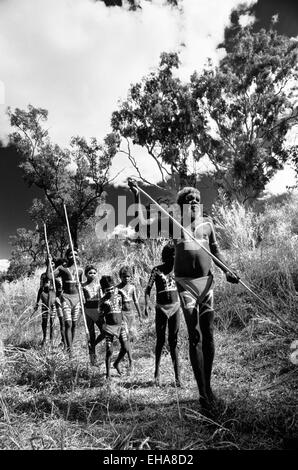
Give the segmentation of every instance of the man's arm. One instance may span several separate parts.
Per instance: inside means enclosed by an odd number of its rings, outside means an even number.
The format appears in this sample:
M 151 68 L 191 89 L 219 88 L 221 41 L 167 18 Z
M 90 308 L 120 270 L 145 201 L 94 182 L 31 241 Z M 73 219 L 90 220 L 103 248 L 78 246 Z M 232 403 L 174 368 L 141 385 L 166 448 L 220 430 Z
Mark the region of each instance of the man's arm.
M 145 308 L 144 313 L 146 317 L 149 317 L 149 313 L 150 307 L 149 303 L 150 295 L 150 289 L 148 289 L 148 286 L 145 291 L 145 297 L 144 295 L 145 301 Z
M 136 310 L 137 310 L 139 319 L 141 322 L 141 311 L 139 306 L 138 299 L 136 293 L 135 286 L 132 293 L 132 296 Z
M 151 291 L 153 285 L 155 280 L 156 270 L 154 267 L 151 272 L 147 287 L 146 286 L 145 295 L 145 316 L 148 317 L 149 315 L 149 310 L 151 310 L 151 308 L 149 304 L 149 302 Z
M 133 180 L 129 179 L 128 181 L 128 185 L 132 192 L 134 196 L 135 203 L 137 207 L 137 209 L 135 213 L 135 218 L 139 218 L 139 224 L 138 231 L 140 231 L 140 226 L 146 226 L 146 227 L 150 225 L 157 220 L 157 216 L 150 218 L 145 218 L 144 215 L 144 208 L 141 203 L 140 192 L 137 183 Z
M 215 228 L 214 230 L 213 224 L 210 223 L 211 228 L 211 232 L 209 236 L 209 240 L 210 252 L 218 259 L 213 259 L 214 263 L 225 273 L 227 281 L 233 283 L 238 283 L 239 281 L 237 274 L 233 274 L 223 267 L 221 263 L 225 265 L 227 265 L 227 264 L 220 252 L 217 242 L 215 232 Z
M 78 275 L 80 284 L 84 283 L 83 282 L 83 274 L 84 272 L 82 268 L 78 268 Z
M 38 290 L 36 302 L 34 309 L 35 312 L 38 308 L 41 296 L 45 282 L 45 274 L 42 274 L 40 278 L 40 286 Z M 47 281 L 47 278 L 46 279 Z
M 128 179 L 128 185 L 132 192 L 134 196 L 135 202 L 137 209 L 135 213 L 135 218 L 139 220 L 138 228 L 136 228 L 136 232 L 146 231 L 149 238 L 150 236 L 150 227 L 156 224 L 158 225 L 153 228 L 154 237 L 158 234 L 166 238 L 173 238 L 174 230 L 174 225 L 172 219 L 165 215 L 163 220 L 160 210 L 152 213 L 150 218 L 145 218 L 144 215 L 145 210 L 143 205 L 141 204 L 140 191 L 137 184 L 134 180 Z M 161 233 L 166 231 L 167 233 Z M 166 222 L 164 221 L 166 218 Z
M 105 322 L 105 315 L 103 305 L 103 299 L 102 297 L 99 301 L 98 307 L 99 317 L 100 328 L 102 329 L 102 326 Z
M 46 275 L 49 280 L 52 280 L 52 271 L 53 273 L 55 278 L 60 276 L 60 270 L 63 269 L 62 266 L 58 266 L 57 268 L 53 269 L 53 272 L 51 269 L 52 257 L 48 257 L 47 262 L 47 266 Z
M 35 303 L 34 311 L 36 311 L 38 309 L 41 295 L 43 289 L 44 288 L 40 287 L 37 294 L 36 305 Z

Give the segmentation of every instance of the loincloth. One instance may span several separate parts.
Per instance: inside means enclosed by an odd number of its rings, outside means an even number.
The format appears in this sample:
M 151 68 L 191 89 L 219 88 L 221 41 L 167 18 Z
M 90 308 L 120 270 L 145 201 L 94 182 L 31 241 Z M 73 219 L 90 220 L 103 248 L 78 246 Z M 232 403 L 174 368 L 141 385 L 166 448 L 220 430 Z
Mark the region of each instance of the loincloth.
M 76 307 L 76 306 L 80 301 L 80 297 L 78 293 L 72 294 L 68 294 L 64 292 L 63 293 L 60 298 L 61 298 L 61 302 L 62 304 L 66 303 L 72 308 Z
M 161 312 L 163 313 L 169 318 L 175 314 L 180 308 L 180 301 L 177 301 L 177 302 L 169 304 L 162 305 L 160 304 L 156 304 L 156 314 L 158 315 L 160 311 Z
M 197 278 L 175 277 L 178 291 L 181 299 L 182 305 L 185 309 L 192 309 L 198 306 L 200 309 L 200 314 L 209 311 L 213 310 L 213 275 Z
M 119 325 L 111 325 L 104 323 L 102 327 L 102 330 L 108 334 L 112 336 L 115 336 L 119 338 L 124 328 L 127 333 L 127 326 L 126 322 L 123 322 Z

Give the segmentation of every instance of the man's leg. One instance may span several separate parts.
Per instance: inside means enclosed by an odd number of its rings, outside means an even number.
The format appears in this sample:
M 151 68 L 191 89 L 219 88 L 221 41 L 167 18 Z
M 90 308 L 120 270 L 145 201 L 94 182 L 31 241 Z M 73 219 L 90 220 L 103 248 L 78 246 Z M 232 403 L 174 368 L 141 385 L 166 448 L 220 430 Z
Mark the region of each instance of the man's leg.
M 95 346 L 105 339 L 105 333 L 104 331 L 100 333 L 97 337 L 95 341 Z
M 50 308 L 50 339 L 51 345 L 53 342 L 54 324 L 56 313 L 56 308 L 55 304 L 52 304 Z
M 135 340 L 136 334 L 136 324 L 135 315 L 133 311 L 129 311 L 125 316 L 125 317 L 127 324 L 129 336 L 129 341 L 132 342 Z
M 43 334 L 42 345 L 43 347 L 46 341 L 47 331 L 48 318 L 49 314 L 49 310 L 47 306 L 46 305 L 42 305 L 42 332 Z
M 204 372 L 205 378 L 206 390 L 209 400 L 213 400 L 213 395 L 211 387 L 211 376 L 213 363 L 215 352 L 214 338 L 213 331 L 214 318 L 213 301 L 213 293 L 214 292 L 210 291 L 200 306 L 200 328 L 202 333 L 203 341 L 202 347 L 204 360 Z
M 61 305 L 59 298 L 56 302 L 56 309 L 60 327 L 61 338 L 61 342 L 64 348 L 66 345 L 65 330 L 65 326 L 64 322 L 63 313 Z
M 106 378 L 109 379 L 110 377 L 110 370 L 111 360 L 113 352 L 113 336 L 107 333 L 106 334 L 105 336 L 106 340 Z
M 176 313 L 171 316 L 168 321 L 168 339 L 170 351 L 171 356 L 174 368 L 175 377 L 176 385 L 181 387 L 180 378 L 180 371 L 177 345 L 178 341 L 178 335 L 180 323 L 180 308 Z
M 103 328 L 103 322 L 100 320 L 99 320 L 95 322 L 95 323 L 98 328 L 100 333 L 96 338 L 95 342 L 95 346 L 102 341 L 105 337 L 105 331 L 104 333 L 102 326 Z
M 183 305 L 182 307 L 188 331 L 189 341 L 189 351 L 190 359 L 195 378 L 197 383 L 200 395 L 200 401 L 203 406 L 207 406 L 209 402 L 206 387 L 205 376 L 203 351 L 202 346 L 202 333 L 200 329 L 199 318 L 199 308 L 198 306 L 188 309 Z
M 67 352 L 71 354 L 72 350 L 72 333 L 71 328 L 72 330 L 72 324 L 71 307 L 67 301 L 63 301 L 62 304 L 62 308 L 64 321 L 65 329 L 65 334 L 66 346 Z
M 63 316 L 62 317 L 58 316 L 60 327 L 61 338 L 61 342 L 64 348 L 66 345 L 66 341 L 65 328 L 65 324 Z
M 155 323 L 156 336 L 155 359 L 155 370 L 154 377 L 156 385 L 159 385 L 160 381 L 159 372 L 161 356 L 163 347 L 165 343 L 165 337 L 167 321 L 167 317 L 160 309 L 156 308 Z
M 127 328 L 126 327 L 122 327 L 120 333 L 119 339 L 121 347 L 117 358 L 113 365 L 119 374 L 120 375 L 121 375 L 121 371 L 119 367 L 120 362 L 124 359 L 125 354 L 127 353 L 129 362 L 129 368 L 133 367 L 132 366 L 132 358 L 130 344 L 128 336 Z
M 89 349 L 90 361 L 93 366 L 95 363 L 96 356 L 95 351 L 95 330 L 94 323 L 93 319 L 86 315 L 86 320 L 89 333 Z
M 71 333 L 72 339 L 72 343 L 73 343 L 75 336 L 77 323 L 79 316 L 81 312 L 81 308 L 80 303 L 77 303 L 72 309 L 71 314 L 72 322 Z

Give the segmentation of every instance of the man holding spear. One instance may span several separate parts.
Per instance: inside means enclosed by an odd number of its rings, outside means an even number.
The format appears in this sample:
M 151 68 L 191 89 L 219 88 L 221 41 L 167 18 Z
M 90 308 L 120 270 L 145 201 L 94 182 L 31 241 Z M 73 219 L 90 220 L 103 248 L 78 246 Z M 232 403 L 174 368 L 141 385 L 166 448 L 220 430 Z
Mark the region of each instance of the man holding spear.
M 79 294 L 76 276 L 75 261 L 74 257 L 78 258 L 78 250 L 69 248 L 66 252 L 65 255 L 67 262 L 66 266 L 59 265 L 53 272 L 55 278 L 60 277 L 62 282 L 62 293 L 60 297 L 65 327 L 65 337 L 67 350 L 72 357 L 72 346 L 75 335 L 77 323 L 81 311 L 80 296 Z M 82 283 L 83 275 L 83 269 L 80 267 L 76 268 L 78 272 L 79 282 Z M 48 278 L 51 278 L 51 262 L 48 261 L 47 271 L 46 273 Z
M 41 300 L 42 320 L 42 330 L 43 334 L 42 347 L 45 345 L 46 341 L 48 318 L 50 315 L 50 342 L 53 343 L 53 337 L 54 321 L 56 313 L 59 319 L 62 339 L 63 345 L 65 342 L 63 317 L 61 320 L 59 313 L 60 313 L 59 284 L 58 280 L 54 278 L 53 270 L 55 267 L 55 263 L 53 259 L 50 264 L 50 270 L 51 276 L 49 279 L 46 272 L 41 274 L 40 281 L 40 287 L 38 291 L 36 303 L 34 310 L 35 312 L 38 308 Z M 49 259 L 50 253 L 48 241 L 46 224 L 44 222 L 43 226 L 44 230 L 44 234 L 47 256 Z
M 175 252 L 174 274 L 189 335 L 189 355 L 194 375 L 199 389 L 201 406 L 207 410 L 216 401 L 211 386 L 211 377 L 214 355 L 213 323 L 214 319 L 213 298 L 213 277 L 211 273 L 211 257 L 217 266 L 225 273 L 227 281 L 233 283 L 239 283 L 239 278 L 228 269 L 222 259 L 217 243 L 213 225 L 210 220 L 202 215 L 200 203 L 200 192 L 195 187 L 185 187 L 177 194 L 177 203 L 181 211 L 181 223 L 175 223 L 174 218 L 169 218 L 169 237 L 174 238 Z M 128 184 L 134 195 L 139 208 L 138 212 L 140 224 L 147 225 L 148 223 L 143 216 L 140 203 L 140 191 L 144 192 L 133 180 L 129 180 Z M 179 236 L 174 236 L 177 226 L 182 227 Z
M 60 277 L 62 282 L 62 293 L 60 297 L 62 310 L 65 323 L 65 334 L 67 347 L 70 357 L 72 357 L 72 347 L 79 315 L 82 313 L 86 336 L 88 350 L 90 351 L 90 339 L 85 315 L 84 308 L 84 298 L 82 290 L 83 273 L 83 269 L 78 266 L 78 249 L 74 247 L 72 239 L 66 206 L 63 204 L 64 211 L 70 246 L 66 252 L 65 256 L 67 262 L 66 266 L 58 266 L 52 274 L 56 277 Z M 51 273 L 51 258 L 48 263 L 47 276 L 50 277 Z
M 54 321 L 56 314 L 56 290 L 57 286 L 56 282 L 51 279 L 47 278 L 46 272 L 41 274 L 40 281 L 40 286 L 37 295 L 36 304 L 34 308 L 35 313 L 38 309 L 41 302 L 42 331 L 43 335 L 41 346 L 44 347 L 46 342 L 48 319 L 50 316 L 50 339 L 51 345 L 53 341 Z M 52 270 L 54 267 L 54 262 L 52 259 Z

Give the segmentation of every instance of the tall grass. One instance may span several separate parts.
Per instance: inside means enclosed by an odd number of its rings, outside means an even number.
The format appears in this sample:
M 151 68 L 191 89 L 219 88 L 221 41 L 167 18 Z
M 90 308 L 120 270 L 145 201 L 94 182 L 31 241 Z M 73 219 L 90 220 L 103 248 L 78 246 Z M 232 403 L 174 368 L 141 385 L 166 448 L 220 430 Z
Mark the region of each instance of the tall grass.
M 59 330 L 56 324 L 54 347 L 41 350 L 38 343 L 41 338 L 41 315 L 30 316 L 35 303 L 41 269 L 33 277 L 1 285 L 0 310 L 1 339 L 0 344 L 0 449 L 186 449 L 281 449 L 284 435 L 295 435 L 298 431 L 295 417 L 297 401 L 297 368 L 289 362 L 290 342 L 297 337 L 280 328 L 279 322 L 240 286 L 228 284 L 220 270 L 214 267 L 216 285 L 215 290 L 216 328 L 215 334 L 216 354 L 213 376 L 214 391 L 225 400 L 225 404 L 217 409 L 211 420 L 202 414 L 197 402 L 198 394 L 188 357 L 188 339 L 185 325 L 182 319 L 179 337 L 179 351 L 184 389 L 175 389 L 172 365 L 169 350 L 165 347 L 161 363 L 162 387 L 156 388 L 153 383 L 155 335 L 154 315 L 138 326 L 138 338 L 132 345 L 135 369 L 129 377 L 124 363 L 122 377 L 114 375 L 111 383 L 105 380 L 104 356 L 105 350 L 104 343 L 98 346 L 99 365 L 91 368 L 85 346 L 83 327 L 81 322 L 75 342 L 75 358 L 71 361 L 58 347 Z M 285 208 L 269 207 L 262 213 L 256 214 L 251 210 L 235 204 L 229 208 L 217 206 L 212 218 L 218 230 L 219 242 L 227 262 L 285 321 L 297 322 L 296 294 L 297 284 L 297 240 L 294 221 L 296 216 L 295 203 L 289 200 Z M 117 281 L 120 267 L 126 265 L 132 266 L 134 281 L 141 298 L 152 267 L 160 262 L 164 241 L 153 241 L 137 245 L 119 244 L 114 257 L 108 260 L 94 259 L 99 275 L 113 274 Z M 282 225 L 277 223 L 283 213 Z
M 298 267 L 297 262 L 298 236 L 292 231 L 293 221 L 298 215 L 298 208 L 296 208 L 296 197 L 283 207 L 265 206 L 263 212 L 255 213 L 252 208 L 247 208 L 236 202 L 229 205 L 218 205 L 213 208 L 213 220 L 218 233 L 219 245 L 224 247 L 223 253 L 229 266 L 231 266 L 268 305 L 268 311 L 250 294 L 242 288 L 228 285 L 222 275 L 216 269 L 216 276 L 217 284 L 216 297 L 219 314 L 219 324 L 227 328 L 231 326 L 246 326 L 251 319 L 262 317 L 275 321 L 274 315 L 270 313 L 271 308 L 286 320 L 293 323 L 297 322 L 297 305 L 296 290 L 298 290 Z

